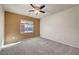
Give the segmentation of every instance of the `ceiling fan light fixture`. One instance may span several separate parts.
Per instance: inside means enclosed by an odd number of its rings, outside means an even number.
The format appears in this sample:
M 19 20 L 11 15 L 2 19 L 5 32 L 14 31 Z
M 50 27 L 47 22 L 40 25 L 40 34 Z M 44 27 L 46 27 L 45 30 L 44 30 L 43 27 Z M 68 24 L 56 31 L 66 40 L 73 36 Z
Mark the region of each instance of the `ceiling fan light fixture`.
M 37 16 L 40 12 L 38 10 L 37 9 L 36 11 L 34 11 Z

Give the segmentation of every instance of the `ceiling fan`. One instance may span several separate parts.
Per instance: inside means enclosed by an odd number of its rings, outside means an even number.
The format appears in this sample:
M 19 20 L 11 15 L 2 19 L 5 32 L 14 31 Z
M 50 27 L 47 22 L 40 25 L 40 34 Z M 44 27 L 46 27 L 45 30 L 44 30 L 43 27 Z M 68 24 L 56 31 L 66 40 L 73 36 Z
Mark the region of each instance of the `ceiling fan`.
M 46 6 L 44 5 L 40 5 L 34 4 L 30 4 L 31 8 L 32 7 L 34 8 L 31 10 L 29 10 L 29 12 L 33 12 L 37 15 L 40 13 L 45 13 L 45 11 L 41 10 Z

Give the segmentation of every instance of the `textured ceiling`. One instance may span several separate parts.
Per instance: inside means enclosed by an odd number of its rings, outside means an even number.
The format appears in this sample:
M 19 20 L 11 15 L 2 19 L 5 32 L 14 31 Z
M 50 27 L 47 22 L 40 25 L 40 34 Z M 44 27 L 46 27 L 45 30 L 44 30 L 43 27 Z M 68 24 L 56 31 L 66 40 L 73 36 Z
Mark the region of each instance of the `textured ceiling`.
M 19 14 L 24 15 L 26 15 L 37 18 L 43 18 L 49 15 L 59 12 L 72 7 L 76 6 L 78 5 L 72 4 L 45 4 L 46 7 L 43 9 L 46 13 L 42 14 L 44 13 L 40 13 L 37 15 L 36 16 L 34 12 L 27 12 L 32 9 L 34 9 L 28 4 L 4 4 L 3 6 L 5 11 L 7 11 Z

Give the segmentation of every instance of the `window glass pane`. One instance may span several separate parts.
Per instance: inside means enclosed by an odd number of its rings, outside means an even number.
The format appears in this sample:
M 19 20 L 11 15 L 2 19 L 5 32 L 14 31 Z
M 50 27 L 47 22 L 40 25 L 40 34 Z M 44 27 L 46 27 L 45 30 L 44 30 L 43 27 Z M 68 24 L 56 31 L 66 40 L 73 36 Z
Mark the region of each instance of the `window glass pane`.
M 28 32 L 33 32 L 33 24 L 28 24 Z
M 28 31 L 28 24 L 24 24 L 24 33 L 27 33 Z
M 21 32 L 22 33 L 29 33 L 33 32 L 33 26 L 34 28 L 33 23 L 32 21 L 21 20 L 21 26 L 20 24 L 21 28 L 20 26 L 21 30 L 20 28 Z

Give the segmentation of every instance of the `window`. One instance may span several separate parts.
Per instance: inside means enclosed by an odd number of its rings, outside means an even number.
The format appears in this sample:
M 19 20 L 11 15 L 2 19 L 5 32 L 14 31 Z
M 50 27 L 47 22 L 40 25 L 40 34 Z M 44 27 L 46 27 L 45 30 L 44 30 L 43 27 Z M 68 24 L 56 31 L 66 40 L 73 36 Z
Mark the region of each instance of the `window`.
M 33 23 L 32 21 L 22 20 L 21 19 L 20 28 L 21 33 L 32 33 L 33 31 L 33 26 L 34 28 Z

